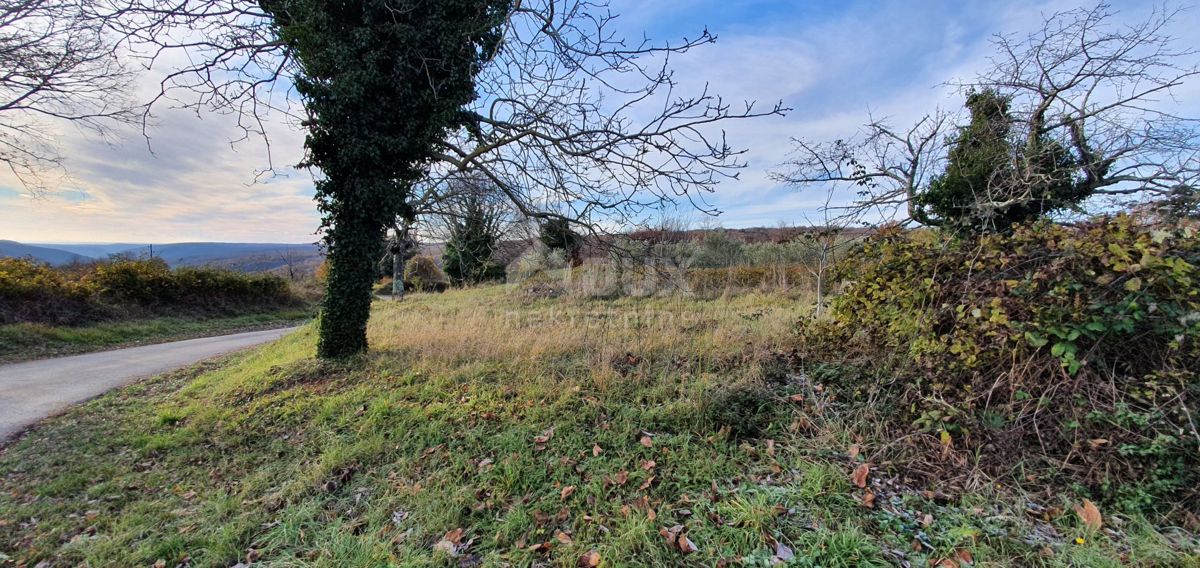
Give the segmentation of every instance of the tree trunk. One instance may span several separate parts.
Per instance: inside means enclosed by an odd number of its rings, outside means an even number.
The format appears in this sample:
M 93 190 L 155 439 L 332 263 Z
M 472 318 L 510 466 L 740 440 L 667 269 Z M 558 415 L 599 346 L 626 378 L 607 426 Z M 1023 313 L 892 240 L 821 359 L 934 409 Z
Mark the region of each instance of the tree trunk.
M 334 222 L 327 234 L 329 271 L 324 304 L 319 323 L 318 357 L 325 359 L 345 358 L 365 351 L 368 346 L 366 333 L 372 298 L 372 287 L 376 273 L 376 265 L 384 235 L 384 226 L 376 222 L 364 209 L 348 203 L 341 206 L 334 216 Z
M 404 294 L 404 281 L 403 279 L 404 265 L 403 259 L 407 248 L 401 240 L 401 235 L 397 234 L 395 242 L 392 249 L 393 271 L 393 277 L 392 300 L 399 300 L 403 298 Z

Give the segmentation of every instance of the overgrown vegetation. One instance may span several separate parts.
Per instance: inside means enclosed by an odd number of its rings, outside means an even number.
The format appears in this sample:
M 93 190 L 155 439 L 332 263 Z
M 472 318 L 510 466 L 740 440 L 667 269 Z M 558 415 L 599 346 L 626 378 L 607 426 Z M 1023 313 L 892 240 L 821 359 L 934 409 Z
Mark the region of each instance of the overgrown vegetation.
M 226 316 L 296 307 L 303 303 L 285 279 L 275 275 L 238 273 L 229 270 L 206 268 L 183 268 L 173 271 L 160 259 L 120 259 L 83 265 L 57 268 L 26 259 L 0 258 L 0 324 L 31 323 L 54 325 L 81 325 L 96 322 L 162 316 Z
M 1005 479 L 1025 486 L 1084 487 L 1096 500 L 1126 508 L 1194 518 L 1200 483 L 1200 435 L 1195 414 L 1200 393 L 1200 271 L 1200 236 L 1194 226 L 1151 227 L 1123 214 L 1074 227 L 1045 223 L 1017 227 L 1012 234 L 962 240 L 939 232 L 884 231 L 868 240 L 856 257 L 841 268 L 849 288 L 834 300 L 829 320 L 801 326 L 805 352 L 816 360 L 849 365 L 831 377 L 849 396 L 845 402 L 890 410 L 886 438 L 896 440 L 881 457 L 915 476 L 961 482 L 975 476 Z
M 404 278 L 404 285 L 406 289 L 423 292 L 440 292 L 446 290 L 449 284 L 447 276 L 437 265 L 434 259 L 426 255 L 416 255 L 405 265 Z
M 1178 529 L 1159 529 L 1139 515 L 1104 510 L 1104 529 L 1092 530 L 1070 509 L 1079 500 L 1070 495 L 1014 495 L 989 485 L 969 492 L 892 477 L 879 463 L 874 438 L 856 438 L 861 422 L 883 418 L 876 413 L 842 417 L 835 411 L 849 392 L 812 374 L 805 379 L 788 372 L 789 328 L 805 313 L 802 304 L 753 293 L 716 302 L 674 297 L 599 302 L 567 299 L 526 301 L 492 286 L 376 304 L 371 326 L 372 353 L 343 363 L 322 363 L 310 358 L 316 330 L 309 328 L 262 349 L 116 391 L 39 426 L 0 455 L 0 551 L 13 563 L 221 566 L 244 562 L 268 566 L 461 565 L 711 565 L 883 566 L 905 562 L 917 567 L 942 562 L 1034 566 L 1186 565 L 1198 561 L 1195 537 Z M 756 424 L 754 429 L 735 433 L 732 424 Z M 737 421 L 737 408 L 755 421 Z

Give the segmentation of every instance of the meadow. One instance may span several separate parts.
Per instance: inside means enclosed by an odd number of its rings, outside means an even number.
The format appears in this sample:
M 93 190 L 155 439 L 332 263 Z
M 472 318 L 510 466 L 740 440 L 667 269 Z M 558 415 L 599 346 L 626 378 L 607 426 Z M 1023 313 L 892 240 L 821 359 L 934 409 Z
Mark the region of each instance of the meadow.
M 893 471 L 875 424 L 888 421 L 887 411 L 846 404 L 854 397 L 822 379 L 822 367 L 796 361 L 797 323 L 812 316 L 812 300 L 801 295 L 751 291 L 708 299 L 670 295 L 598 300 L 571 296 L 532 298 L 517 286 L 495 285 L 375 302 L 369 332 L 371 352 L 341 363 L 312 359 L 315 331 L 311 325 L 271 345 L 122 388 L 49 420 L 0 452 L 0 565 L 230 566 L 240 562 L 257 566 L 767 566 L 783 562 L 796 566 L 1183 566 L 1200 564 L 1200 544 L 1192 532 L 1139 513 L 1105 510 L 1102 528 L 1073 510 L 1082 500 L 1070 491 L 1027 493 L 1004 480 L 964 486 L 923 482 Z

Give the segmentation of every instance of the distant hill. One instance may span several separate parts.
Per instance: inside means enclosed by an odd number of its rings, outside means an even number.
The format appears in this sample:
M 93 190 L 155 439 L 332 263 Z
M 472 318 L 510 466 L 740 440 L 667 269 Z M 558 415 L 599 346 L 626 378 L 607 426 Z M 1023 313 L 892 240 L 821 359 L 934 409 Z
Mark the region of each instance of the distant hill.
M 25 244 L 14 241 L 0 240 L 0 257 L 8 257 L 23 258 L 28 257 L 57 266 L 79 262 L 87 262 L 93 260 L 93 258 L 58 248 Z
M 105 243 L 101 244 L 89 243 L 54 243 L 50 244 L 42 243 L 37 243 L 36 246 L 43 246 L 50 247 L 74 253 L 83 256 L 99 259 L 108 257 L 110 255 L 148 245 L 144 243 Z
M 12 241 L 0 241 L 0 256 L 31 257 L 57 266 L 75 261 L 84 262 L 116 255 L 161 258 L 173 267 L 198 266 L 215 266 L 243 272 L 274 272 L 289 276 L 300 276 L 311 274 L 324 257 L 316 244 L 254 243 L 175 243 L 156 245 L 127 243 L 105 244 L 50 244 L 28 245 Z

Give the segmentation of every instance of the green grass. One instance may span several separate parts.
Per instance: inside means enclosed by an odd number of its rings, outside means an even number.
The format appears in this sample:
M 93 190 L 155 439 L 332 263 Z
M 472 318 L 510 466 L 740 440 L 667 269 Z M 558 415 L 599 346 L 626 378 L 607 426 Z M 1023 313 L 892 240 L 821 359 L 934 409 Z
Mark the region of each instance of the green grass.
M 30 323 L 0 325 L 0 363 L 6 363 L 48 357 L 82 353 L 149 343 L 154 343 L 274 327 L 302 322 L 312 318 L 316 310 L 310 306 L 225 317 L 168 317 L 100 323 L 82 326 L 58 326 Z
M 865 508 L 850 476 L 857 463 L 846 455 L 849 435 L 836 419 L 813 415 L 780 392 L 760 438 L 733 439 L 726 412 L 715 412 L 710 396 L 726 384 L 758 381 L 765 356 L 788 347 L 788 331 L 804 307 L 777 296 L 752 294 L 713 301 L 662 298 L 591 301 L 566 299 L 525 302 L 496 287 L 377 302 L 370 330 L 372 353 L 339 365 L 314 361 L 313 325 L 268 346 L 120 389 L 43 423 L 0 453 L 0 565 L 150 566 L 154 564 L 226 567 L 253 557 L 256 566 L 574 566 L 584 553 L 598 552 L 602 566 L 717 565 L 769 566 L 785 545 L 795 566 L 922 566 L 967 552 L 978 566 L 1198 565 L 1196 537 L 1137 517 L 1108 516 L 1106 530 L 1092 534 L 1070 512 L 1071 495 L 1036 498 L 1067 512 L 1034 518 L 1020 494 L 991 487 L 934 502 L 917 488 L 874 469 L 875 507 Z M 443 535 L 459 528 L 468 547 L 455 558 L 436 548 Z M 659 533 L 678 524 L 698 550 L 684 555 Z

